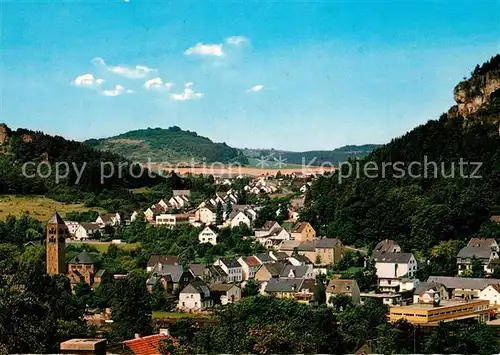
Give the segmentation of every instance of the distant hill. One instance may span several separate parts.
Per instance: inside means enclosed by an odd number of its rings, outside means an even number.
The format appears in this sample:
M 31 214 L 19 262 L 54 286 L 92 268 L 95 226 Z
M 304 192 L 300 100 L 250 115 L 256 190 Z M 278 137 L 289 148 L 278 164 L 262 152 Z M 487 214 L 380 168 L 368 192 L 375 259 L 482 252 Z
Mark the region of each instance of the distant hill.
M 286 159 L 286 164 L 303 164 L 303 162 L 308 165 L 320 165 L 323 163 L 328 162 L 336 165 L 349 159 L 350 158 L 361 158 L 366 156 L 378 147 L 381 146 L 376 144 L 367 144 L 363 145 L 348 145 L 333 150 L 325 151 L 315 151 L 295 152 L 271 149 L 242 149 L 244 155 L 250 158 L 258 158 L 271 156 L 275 158 L 279 158 Z
M 112 137 L 101 139 L 91 139 L 84 142 L 89 146 L 101 150 L 113 152 L 124 156 L 135 161 L 145 162 L 149 159 L 154 162 L 184 162 L 188 163 L 193 159 L 198 162 L 219 162 L 226 163 L 239 161 L 242 164 L 246 164 L 248 159 L 237 149 L 230 147 L 225 143 L 216 143 L 205 137 L 199 135 L 195 132 L 184 130 L 176 126 L 167 129 L 157 128 L 150 128 L 131 131 Z

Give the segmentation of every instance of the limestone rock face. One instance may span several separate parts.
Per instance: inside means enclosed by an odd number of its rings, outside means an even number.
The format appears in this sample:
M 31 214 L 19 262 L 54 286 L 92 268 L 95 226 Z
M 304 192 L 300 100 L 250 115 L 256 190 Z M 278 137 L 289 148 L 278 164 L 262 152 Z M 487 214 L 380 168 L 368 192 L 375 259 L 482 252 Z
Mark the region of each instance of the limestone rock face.
M 0 125 L 0 145 L 4 145 L 9 139 L 9 131 L 7 125 L 6 125 L 2 123 Z
M 451 117 L 461 116 L 465 118 L 472 116 L 480 109 L 490 103 L 491 95 L 498 90 L 500 90 L 500 70 L 497 70 L 486 73 L 485 75 L 475 76 L 468 80 L 463 81 L 456 86 L 454 90 L 454 99 L 457 104 L 452 107 L 448 112 L 448 116 Z

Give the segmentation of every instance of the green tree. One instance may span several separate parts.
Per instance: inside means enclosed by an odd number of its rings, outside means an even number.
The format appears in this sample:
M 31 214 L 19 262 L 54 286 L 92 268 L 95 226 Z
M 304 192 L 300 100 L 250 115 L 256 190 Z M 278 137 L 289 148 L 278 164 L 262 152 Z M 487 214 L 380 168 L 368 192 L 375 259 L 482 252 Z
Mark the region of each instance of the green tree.
M 258 281 L 252 279 L 247 281 L 242 291 L 242 296 L 244 297 L 257 296 L 259 293 L 260 285 Z
M 152 310 L 159 311 L 166 311 L 167 309 L 167 304 L 165 291 L 160 281 L 156 282 L 152 289 L 151 296 L 151 304 Z
M 318 274 L 316 278 L 316 285 L 314 294 L 314 298 L 317 304 L 321 305 L 326 303 L 326 289 L 327 279 L 325 274 Z
M 216 225 L 222 225 L 223 221 L 223 207 L 221 203 L 219 201 L 216 208 Z
M 229 216 L 231 213 L 233 209 L 232 208 L 232 204 L 230 199 L 229 198 L 226 202 L 226 209 L 225 207 L 226 216 Z
M 93 300 L 92 302 L 93 293 L 89 285 L 83 281 L 79 281 L 75 286 L 74 289 L 75 297 L 78 303 L 79 307 L 86 309 L 89 304 L 92 304 Z
M 356 280 L 361 291 L 365 292 L 375 290 L 377 283 L 377 271 L 375 265 L 375 261 L 371 258 L 367 263 L 366 267 L 362 270 L 355 271 L 354 278 Z
M 337 312 L 345 310 L 348 308 L 353 306 L 352 300 L 351 296 L 344 294 L 337 294 L 332 296 L 327 300 L 328 302 Z
M 131 339 L 137 333 L 143 336 L 151 334 L 152 330 L 151 309 L 151 305 L 150 296 L 145 287 L 146 283 L 146 276 L 140 272 L 133 272 L 127 278 L 115 281 L 114 294 L 111 303 L 113 324 L 112 325 L 112 334 L 115 339 Z
M 483 265 L 480 259 L 478 259 L 474 256 L 471 260 L 471 263 L 472 277 L 479 278 L 484 278 L 485 274 Z

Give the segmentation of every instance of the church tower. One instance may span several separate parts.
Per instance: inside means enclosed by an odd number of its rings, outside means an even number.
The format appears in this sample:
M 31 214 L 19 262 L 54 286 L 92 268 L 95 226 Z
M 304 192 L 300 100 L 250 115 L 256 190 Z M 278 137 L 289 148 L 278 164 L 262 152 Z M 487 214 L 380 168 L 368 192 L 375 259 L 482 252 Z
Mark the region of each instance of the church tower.
M 47 274 L 51 275 L 62 274 L 66 274 L 66 251 L 65 240 L 69 233 L 68 229 L 60 215 L 56 212 L 52 218 L 47 222 L 46 231 L 46 264 Z

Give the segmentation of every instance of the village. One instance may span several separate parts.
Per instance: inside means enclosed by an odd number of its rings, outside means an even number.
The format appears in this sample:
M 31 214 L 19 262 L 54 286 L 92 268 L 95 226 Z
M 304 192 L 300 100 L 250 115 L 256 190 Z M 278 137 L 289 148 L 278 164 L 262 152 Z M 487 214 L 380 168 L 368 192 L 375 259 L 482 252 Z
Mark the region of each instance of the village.
M 392 322 L 403 319 L 415 325 L 432 327 L 443 321 L 463 321 L 474 319 L 493 325 L 500 324 L 494 317 L 500 305 L 500 279 L 491 277 L 500 263 L 499 247 L 494 238 L 473 238 L 456 255 L 458 273 L 455 277 L 434 275 L 421 280 L 417 276 L 424 260 L 418 260 L 414 254 L 404 250 L 394 241 L 388 238 L 380 241 L 370 252 L 347 246 L 337 237 L 320 235 L 309 222 L 301 220 L 300 214 L 313 177 L 308 177 L 297 189 L 286 212 L 288 218 L 282 224 L 270 219 L 257 228 L 255 222 L 262 207 L 257 205 L 238 205 L 238 195 L 230 188 L 193 208 L 189 190 L 174 190 L 172 195 L 162 199 L 145 211 L 137 211 L 127 217 L 118 212 L 99 215 L 94 223 L 80 223 L 63 220 L 57 213 L 48 221 L 46 234 L 47 256 L 46 265 L 48 275 L 66 274 L 73 286 L 83 281 L 94 289 L 98 287 L 107 270 L 99 268 L 99 257 L 83 250 L 66 265 L 64 261 L 66 244 L 90 242 L 105 229 L 126 228 L 141 218 L 151 227 L 173 229 L 183 227 L 199 229 L 198 244 L 218 245 L 218 230 L 245 226 L 253 234 L 242 237 L 262 246 L 265 251 L 252 255 L 237 255 L 217 258 L 212 264 L 200 263 L 182 263 L 178 255 L 151 254 L 147 263 L 147 280 L 144 286 L 151 294 L 159 284 L 171 302 L 173 311 L 207 316 L 215 309 L 239 302 L 246 295 L 244 290 L 253 289 L 253 294 L 290 299 L 309 305 L 318 304 L 318 290 L 323 293 L 327 306 L 334 307 L 339 297 L 348 296 L 353 304 L 364 304 L 368 298 L 388 306 L 387 319 Z M 258 177 L 251 180 L 244 190 L 256 195 L 272 195 L 282 189 L 279 179 Z M 370 264 L 374 273 L 371 287 L 359 284 L 359 276 L 341 272 L 337 266 L 345 261 L 346 254 L 351 258 L 357 254 L 357 269 L 369 274 Z M 103 325 L 112 320 L 109 312 L 94 314 L 90 312 L 85 318 L 93 324 Z M 484 277 L 470 277 L 479 266 Z M 129 342 L 132 350 L 139 340 L 135 339 Z M 222 179 L 222 184 L 232 185 L 230 179 Z M 499 217 L 493 216 L 491 220 L 497 224 Z M 114 239 L 112 243 L 119 245 L 123 241 Z M 110 275 L 115 278 L 122 278 L 128 275 Z

